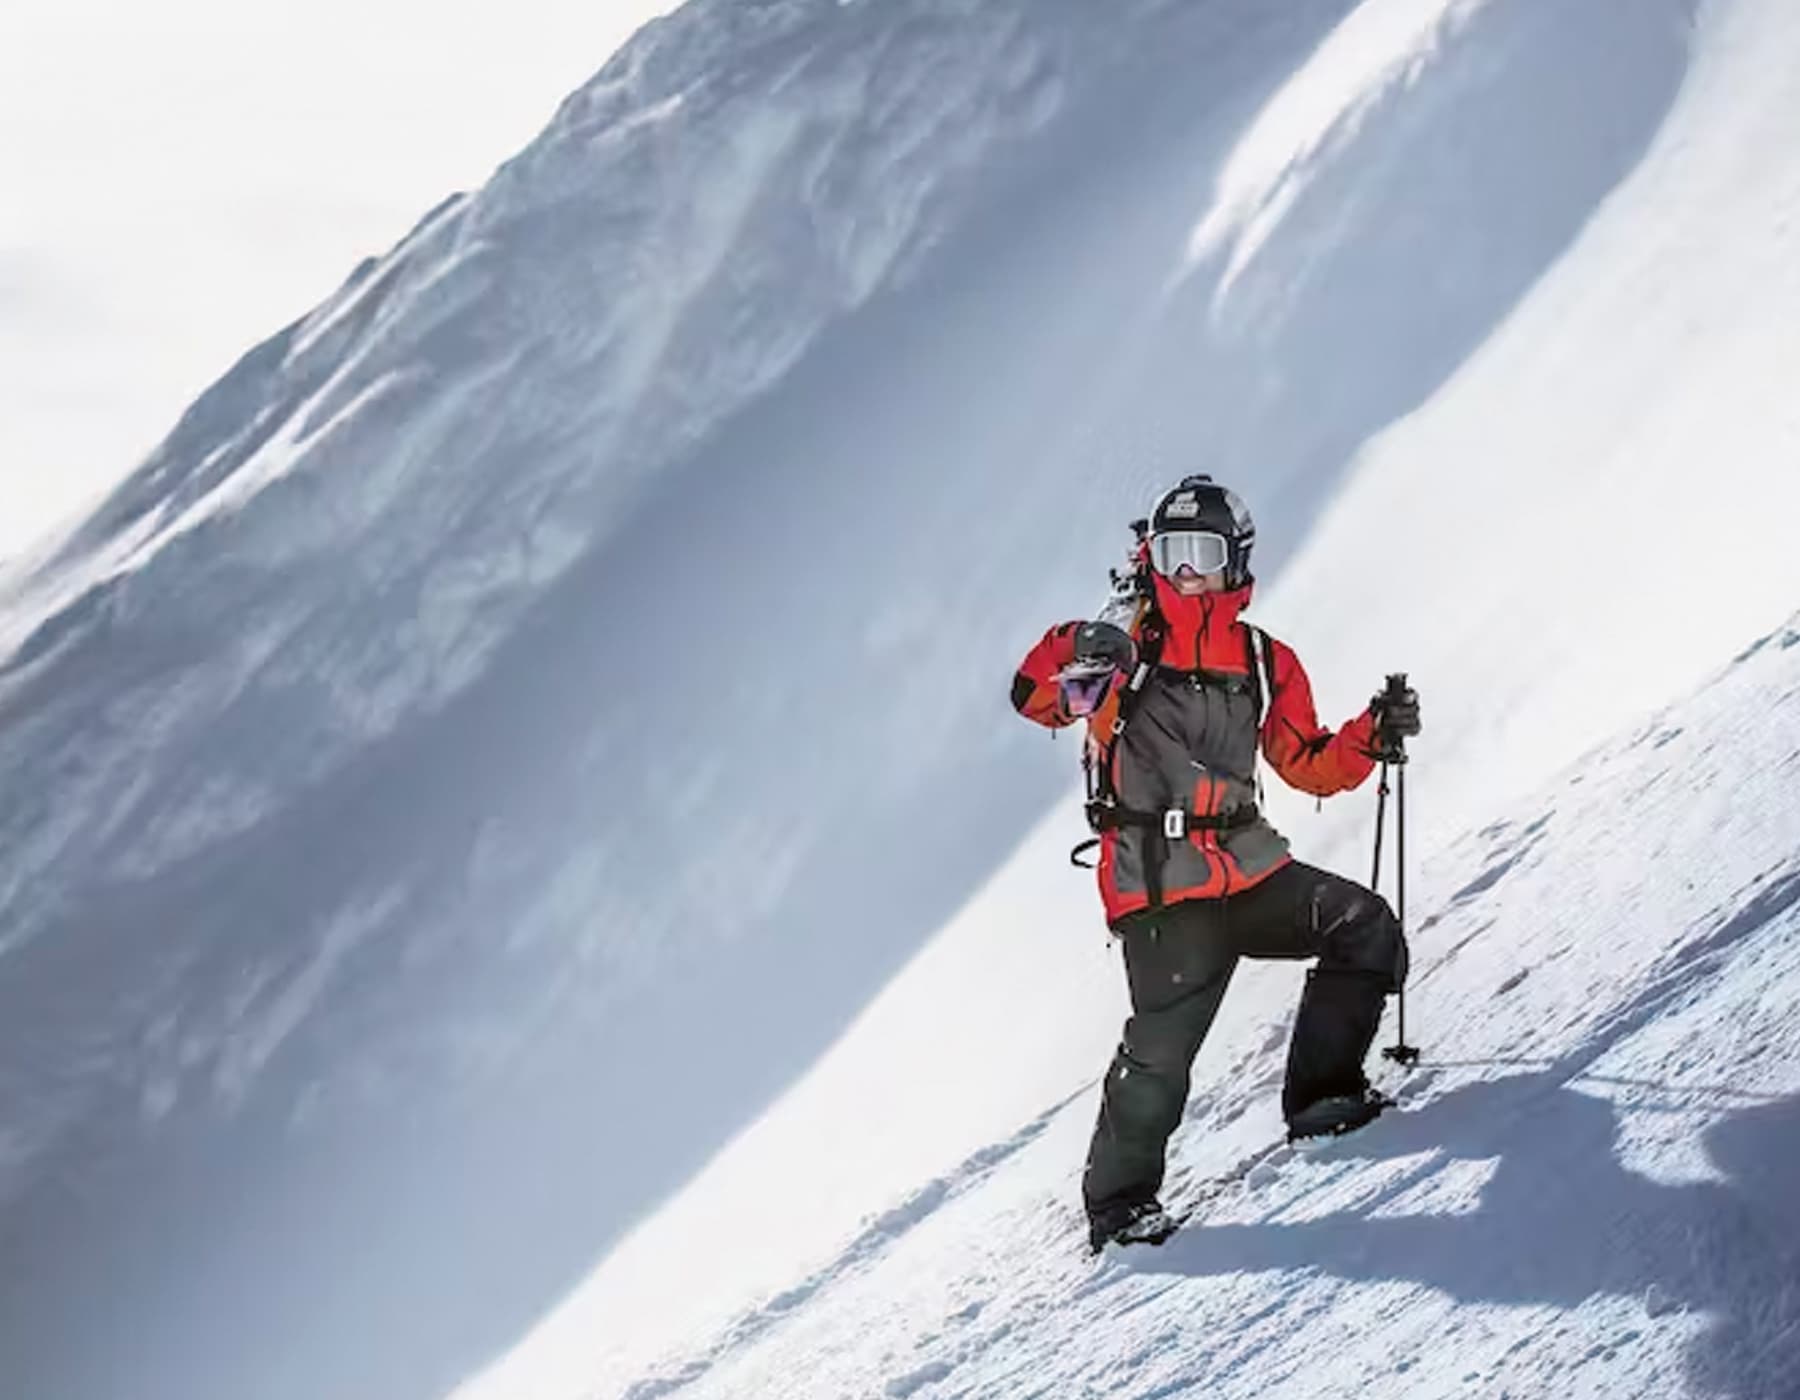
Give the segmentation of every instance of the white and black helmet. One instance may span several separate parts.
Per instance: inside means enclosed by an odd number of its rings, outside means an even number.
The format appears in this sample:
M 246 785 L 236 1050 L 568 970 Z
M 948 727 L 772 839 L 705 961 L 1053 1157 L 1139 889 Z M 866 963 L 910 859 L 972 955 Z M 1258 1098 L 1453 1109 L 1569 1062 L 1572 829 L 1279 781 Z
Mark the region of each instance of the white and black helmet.
M 1184 564 L 1201 574 L 1224 572 L 1226 587 L 1239 588 L 1251 582 L 1250 558 L 1256 534 L 1249 510 L 1237 494 L 1215 483 L 1208 474 L 1189 475 L 1159 498 L 1148 521 L 1149 564 L 1159 573 L 1171 577 Z

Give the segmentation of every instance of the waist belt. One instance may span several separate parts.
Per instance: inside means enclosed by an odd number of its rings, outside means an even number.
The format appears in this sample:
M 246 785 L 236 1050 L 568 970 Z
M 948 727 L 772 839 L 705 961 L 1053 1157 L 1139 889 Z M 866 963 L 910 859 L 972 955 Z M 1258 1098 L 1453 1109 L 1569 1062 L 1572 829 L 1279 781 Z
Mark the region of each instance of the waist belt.
M 1255 803 L 1244 804 L 1222 814 L 1196 814 L 1177 807 L 1158 812 L 1135 809 L 1095 800 L 1087 805 L 1087 815 L 1091 830 L 1099 832 L 1129 827 L 1155 831 L 1172 840 L 1181 839 L 1196 831 L 1228 831 L 1251 825 L 1259 819 L 1260 813 Z
M 1160 906 L 1162 889 L 1161 868 L 1167 857 L 1167 842 L 1183 839 L 1195 831 L 1229 831 L 1249 826 L 1259 819 L 1260 811 L 1254 803 L 1241 805 L 1223 814 L 1196 814 L 1177 807 L 1158 812 L 1128 808 L 1100 800 L 1088 802 L 1086 810 L 1090 828 L 1097 833 L 1125 828 L 1144 829 L 1164 837 L 1147 855 L 1145 873 L 1152 906 Z M 1071 863 L 1083 868 L 1093 868 L 1081 857 L 1101 843 L 1097 835 L 1075 846 L 1070 855 Z

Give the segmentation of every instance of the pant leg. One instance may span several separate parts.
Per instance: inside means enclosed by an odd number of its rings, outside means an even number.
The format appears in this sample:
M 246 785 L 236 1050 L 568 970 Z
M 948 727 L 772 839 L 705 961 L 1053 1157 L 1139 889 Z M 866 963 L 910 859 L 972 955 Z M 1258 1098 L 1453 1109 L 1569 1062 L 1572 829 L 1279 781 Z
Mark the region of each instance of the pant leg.
M 1237 960 L 1219 918 L 1222 901 L 1186 901 L 1130 919 L 1120 930 L 1133 1010 L 1103 1084 L 1102 1101 L 1083 1178 L 1083 1197 L 1090 1216 L 1118 1203 L 1142 1201 L 1155 1195 L 1162 1185 L 1167 1140 L 1181 1120 L 1188 1092 L 1192 1062 L 1215 1017 Z
M 1384 998 L 1404 984 L 1409 956 L 1399 923 L 1385 900 L 1358 882 L 1294 861 L 1258 886 L 1227 901 L 1233 945 L 1243 955 L 1265 957 L 1318 957 L 1317 965 L 1309 971 L 1292 1035 L 1283 1095 L 1283 1114 L 1288 1117 L 1322 1097 L 1360 1094 L 1368 1085 L 1362 1064 L 1377 1032 Z

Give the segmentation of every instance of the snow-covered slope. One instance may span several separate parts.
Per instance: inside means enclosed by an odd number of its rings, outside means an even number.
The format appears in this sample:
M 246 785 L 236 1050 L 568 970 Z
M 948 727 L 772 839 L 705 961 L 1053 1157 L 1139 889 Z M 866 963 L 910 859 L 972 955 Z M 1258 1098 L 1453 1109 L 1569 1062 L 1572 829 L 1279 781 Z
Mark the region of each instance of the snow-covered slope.
M 1423 1400 L 1452 1395 L 1792 1396 L 1800 1354 L 1800 1205 L 1791 1188 L 1800 1139 L 1800 1066 L 1793 986 L 1800 973 L 1800 866 L 1793 786 L 1800 769 L 1800 618 L 1756 644 L 1702 691 L 1592 754 L 1424 862 L 1416 882 L 1415 1034 L 1429 1049 L 1424 1068 L 1380 1075 L 1407 1095 L 1405 1107 L 1354 1138 L 1297 1154 L 1282 1147 L 1276 1106 L 1287 1007 L 1247 992 L 1202 1054 L 1196 1098 L 1171 1150 L 1170 1202 L 1196 1213 L 1170 1245 L 1089 1261 L 1072 1181 L 1092 1123 L 1092 1094 L 1057 1104 L 906 1195 L 760 1305 L 655 1355 L 633 1331 L 590 1332 L 585 1373 L 570 1371 L 570 1394 L 691 1397 L 1338 1395 L 1370 1390 Z M 466 1395 L 563 1393 L 544 1372 L 507 1388 L 504 1370 Z
M 1400 665 L 1426 690 L 1429 733 L 1413 787 L 1418 842 L 1439 849 L 1787 616 L 1800 592 L 1793 394 L 1799 35 L 1781 0 L 1297 0 L 1132 0 L 696 0 L 620 55 L 488 189 L 446 202 L 410 238 L 225 376 L 101 513 L 7 595 L 0 694 L 0 1348 L 31 1395 L 435 1396 L 493 1360 L 562 1300 L 568 1307 L 478 1384 L 548 1396 L 628 1383 L 747 1305 L 825 1271 L 858 1226 L 971 1159 L 996 1172 L 1009 1133 L 1040 1123 L 1010 1162 L 1072 1181 L 1077 1093 L 1116 1030 L 1117 990 L 1085 886 L 1063 864 L 1073 750 L 1024 731 L 1004 705 L 1009 666 L 1043 624 L 1082 612 L 1151 488 L 1196 465 L 1232 478 L 1259 512 L 1264 622 L 1298 646 L 1334 719 Z M 1280 815 L 1312 857 L 1351 861 L 1367 809 L 1314 819 L 1291 803 Z M 626 1231 L 704 1167 L 670 1211 Z

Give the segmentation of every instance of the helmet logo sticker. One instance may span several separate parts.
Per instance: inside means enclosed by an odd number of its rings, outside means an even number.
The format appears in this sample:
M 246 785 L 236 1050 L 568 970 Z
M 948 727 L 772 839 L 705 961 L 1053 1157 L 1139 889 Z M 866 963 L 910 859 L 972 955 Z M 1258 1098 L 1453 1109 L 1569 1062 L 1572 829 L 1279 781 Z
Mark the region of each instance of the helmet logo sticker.
M 1190 519 L 1198 517 L 1200 513 L 1200 506 L 1196 493 L 1186 492 L 1176 498 L 1167 505 L 1166 512 L 1167 517 Z

